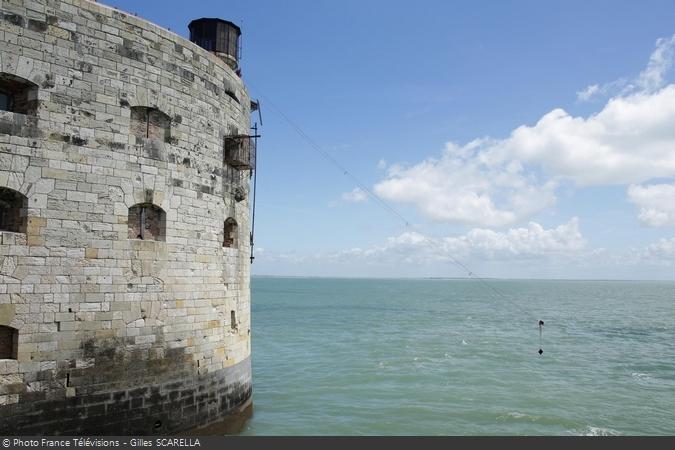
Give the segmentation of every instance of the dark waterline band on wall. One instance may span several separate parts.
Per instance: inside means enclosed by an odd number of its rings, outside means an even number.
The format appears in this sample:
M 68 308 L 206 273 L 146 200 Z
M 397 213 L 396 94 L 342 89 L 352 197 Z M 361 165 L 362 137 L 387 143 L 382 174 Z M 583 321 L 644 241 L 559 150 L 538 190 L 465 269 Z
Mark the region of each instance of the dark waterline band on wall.
M 204 375 L 197 375 L 146 387 L 139 387 L 107 392 L 99 392 L 71 398 L 65 398 L 65 389 L 52 395 L 58 398 L 44 398 L 30 402 L 13 404 L 1 409 L 0 435 L 165 435 L 174 433 L 199 434 L 237 433 L 251 414 L 251 364 L 249 358 L 239 364 Z

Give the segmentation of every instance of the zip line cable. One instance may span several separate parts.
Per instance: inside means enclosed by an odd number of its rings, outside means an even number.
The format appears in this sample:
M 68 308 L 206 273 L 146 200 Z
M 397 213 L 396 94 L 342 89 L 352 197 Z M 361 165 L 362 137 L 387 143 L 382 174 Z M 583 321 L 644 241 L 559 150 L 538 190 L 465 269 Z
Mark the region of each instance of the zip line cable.
M 352 179 L 357 185 L 361 189 L 384 209 L 399 219 L 404 223 L 406 228 L 410 226 L 411 222 L 397 210 L 387 202 L 369 189 L 364 183 L 317 143 L 298 125 L 257 88 L 249 83 L 248 83 L 283 120 L 318 153 L 342 172 L 346 176 Z M 489 283 L 452 255 L 447 255 L 452 263 L 459 267 L 462 271 L 466 272 L 469 278 L 477 281 L 483 288 L 492 293 L 493 298 L 500 299 L 510 304 L 523 313 L 530 319 L 538 320 L 539 332 L 539 355 L 543 355 L 542 342 L 542 333 L 544 321 L 540 320 L 529 311 L 520 306 L 515 303 Z
M 280 115 L 295 132 L 299 135 L 316 151 L 341 171 L 346 176 L 352 179 L 357 185 L 361 189 L 388 211 L 404 222 L 405 226 L 409 227 L 410 223 L 403 215 L 373 192 L 352 173 L 319 145 L 308 135 L 291 119 L 279 108 L 265 96 L 261 95 L 276 113 Z

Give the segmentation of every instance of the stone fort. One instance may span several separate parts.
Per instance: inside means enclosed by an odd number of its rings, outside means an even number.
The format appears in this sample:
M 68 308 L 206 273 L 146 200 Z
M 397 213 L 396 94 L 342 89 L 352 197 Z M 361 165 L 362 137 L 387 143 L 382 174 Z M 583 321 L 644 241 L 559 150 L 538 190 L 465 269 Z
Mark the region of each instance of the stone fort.
M 165 434 L 215 426 L 232 416 L 250 413 L 251 391 L 250 336 L 250 181 L 255 165 L 255 139 L 250 130 L 250 112 L 255 109 L 241 80 L 238 65 L 240 29 L 221 19 L 200 19 L 190 22 L 190 41 L 140 18 L 88 0 L 2 0 L 0 14 L 0 435 Z

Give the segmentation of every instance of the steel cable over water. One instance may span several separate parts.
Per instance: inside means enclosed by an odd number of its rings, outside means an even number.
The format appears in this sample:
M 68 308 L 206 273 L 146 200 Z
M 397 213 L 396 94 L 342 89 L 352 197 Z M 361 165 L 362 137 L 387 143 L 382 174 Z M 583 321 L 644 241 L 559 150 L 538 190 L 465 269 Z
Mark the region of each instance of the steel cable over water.
M 260 90 L 249 82 L 249 86 L 258 92 L 260 98 L 264 99 L 266 104 L 297 134 L 316 152 L 354 182 L 384 210 L 388 212 L 403 222 L 406 229 L 411 226 L 411 222 L 401 213 L 386 201 L 373 192 L 370 188 L 333 156 L 325 150 L 313 139 L 294 121 L 286 114 Z M 488 292 L 493 299 L 507 302 L 513 306 L 527 317 L 527 319 L 537 323 L 539 330 L 539 355 L 543 355 L 543 331 L 544 321 L 539 318 L 526 309 L 511 300 L 483 277 L 478 275 L 462 262 L 452 255 L 447 255 L 451 262 L 461 269 L 462 272 L 466 273 L 468 278 L 476 281 Z

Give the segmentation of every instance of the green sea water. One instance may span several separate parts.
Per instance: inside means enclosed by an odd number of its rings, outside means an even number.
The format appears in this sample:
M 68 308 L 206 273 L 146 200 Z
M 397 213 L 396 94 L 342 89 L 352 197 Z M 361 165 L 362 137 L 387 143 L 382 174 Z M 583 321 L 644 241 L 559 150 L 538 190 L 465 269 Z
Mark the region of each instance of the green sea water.
M 252 281 L 252 337 L 254 381 L 254 415 L 241 434 L 252 435 L 675 435 L 675 282 L 557 281 L 489 280 L 487 286 L 473 280 L 408 280 L 288 278 L 254 277 Z M 538 319 L 544 320 L 541 357 Z

